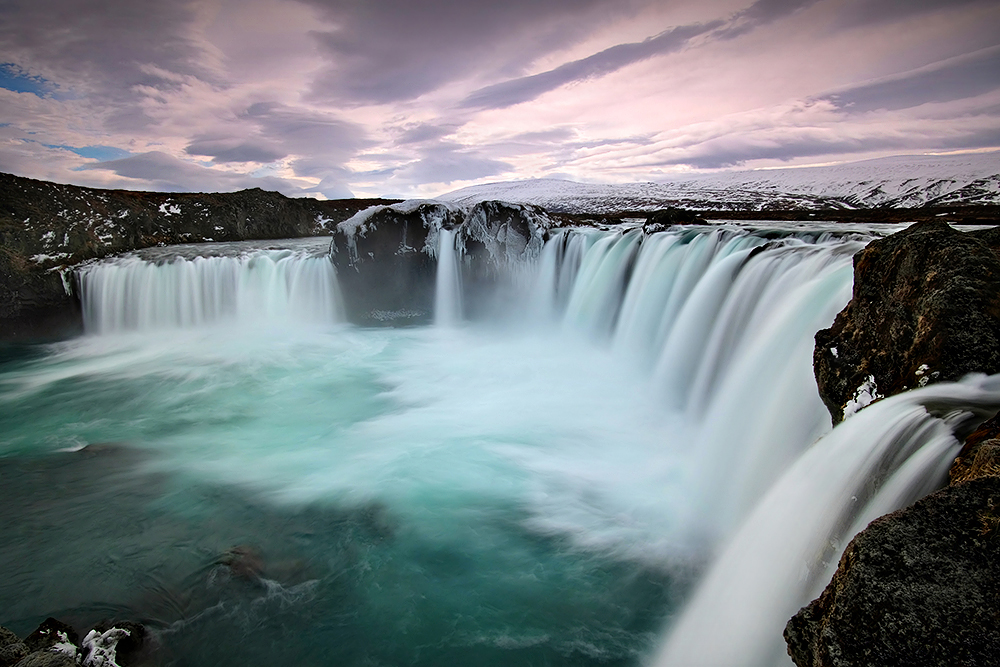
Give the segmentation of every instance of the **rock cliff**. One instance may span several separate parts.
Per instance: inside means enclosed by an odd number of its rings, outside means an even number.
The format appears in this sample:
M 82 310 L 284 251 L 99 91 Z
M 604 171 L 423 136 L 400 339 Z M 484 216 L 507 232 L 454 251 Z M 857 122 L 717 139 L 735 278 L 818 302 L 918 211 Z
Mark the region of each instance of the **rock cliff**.
M 394 205 L 371 207 L 337 226 L 331 249 L 349 320 L 367 325 L 420 323 L 428 320 L 433 311 L 440 230 L 452 230 L 463 259 L 460 268 L 464 290 L 473 295 L 493 285 L 500 273 L 497 269 L 509 262 L 517 262 L 533 257 L 541 250 L 547 230 L 558 223 L 539 207 L 488 201 L 467 208 L 436 201 L 413 201 Z M 472 315 L 479 304 L 478 299 L 467 299 L 466 310 Z
M 920 222 L 903 231 L 871 243 L 854 259 L 855 277 L 852 300 L 829 328 L 816 333 L 814 368 L 821 397 L 831 413 L 834 424 L 873 400 L 932 382 L 957 380 L 970 372 L 1000 373 L 1000 228 L 967 233 L 957 231 L 943 222 Z

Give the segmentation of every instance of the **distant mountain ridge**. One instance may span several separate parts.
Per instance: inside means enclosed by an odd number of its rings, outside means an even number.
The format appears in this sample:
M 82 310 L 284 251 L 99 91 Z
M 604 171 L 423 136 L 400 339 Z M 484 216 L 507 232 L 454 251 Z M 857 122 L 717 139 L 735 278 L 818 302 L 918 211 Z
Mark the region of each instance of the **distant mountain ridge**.
M 890 208 L 913 208 L 927 206 L 1000 205 L 1000 151 L 955 155 L 898 156 L 827 166 L 741 171 L 683 176 L 664 183 L 587 184 L 555 179 L 538 179 L 485 184 L 463 188 L 437 198 L 465 205 L 487 200 L 497 200 L 542 206 L 552 211 L 570 213 L 611 213 L 629 210 L 642 211 L 672 206 L 711 211 L 796 209 L 800 210 Z

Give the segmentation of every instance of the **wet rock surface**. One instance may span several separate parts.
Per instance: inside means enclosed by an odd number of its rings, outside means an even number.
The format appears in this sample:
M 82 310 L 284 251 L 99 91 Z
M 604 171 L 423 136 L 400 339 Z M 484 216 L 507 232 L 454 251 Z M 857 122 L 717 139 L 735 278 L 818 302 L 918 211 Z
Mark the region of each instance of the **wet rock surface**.
M 338 226 L 331 247 L 331 256 L 335 265 L 349 321 L 366 325 L 399 325 L 423 323 L 433 318 L 437 266 L 441 229 L 454 232 L 456 247 L 462 258 L 461 267 L 463 288 L 474 293 L 497 280 L 499 266 L 532 258 L 541 250 L 545 232 L 557 223 L 538 207 L 490 201 L 482 202 L 468 209 L 440 202 L 426 201 L 379 207 L 362 212 Z M 470 298 L 468 307 L 475 308 L 477 301 Z
M 828 667 L 914 667 L 995 666 L 1000 652 L 1000 508 L 1000 477 L 987 476 L 950 486 L 908 507 L 874 521 L 850 543 L 841 559 L 837 573 L 821 596 L 790 619 L 785 631 L 789 654 L 797 666 Z
M 451 228 L 461 223 L 460 211 L 445 205 L 429 202 L 413 207 L 385 207 L 357 216 L 339 226 L 331 247 L 331 256 L 336 267 L 348 319 L 362 324 L 377 325 L 427 321 L 433 309 L 436 268 L 436 228 Z
M 855 257 L 855 276 L 853 298 L 831 327 L 816 333 L 814 368 L 820 394 L 835 423 L 873 400 L 932 382 L 957 380 L 970 373 L 1000 373 L 1000 231 L 996 228 L 967 233 L 959 232 L 943 222 L 923 222 L 883 239 L 874 241 Z

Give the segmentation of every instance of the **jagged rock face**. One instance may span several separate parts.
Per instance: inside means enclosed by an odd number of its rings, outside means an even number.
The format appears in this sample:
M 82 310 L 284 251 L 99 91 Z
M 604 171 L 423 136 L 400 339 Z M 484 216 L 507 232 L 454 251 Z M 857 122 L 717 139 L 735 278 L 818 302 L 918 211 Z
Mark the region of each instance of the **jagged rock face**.
M 850 543 L 841 560 L 837 573 L 821 596 L 790 619 L 785 631 L 789 653 L 798 667 L 952 667 L 959 665 L 970 667 L 996 665 L 1000 654 L 1000 512 L 1000 477 L 987 476 L 949 487 L 906 508 L 876 520 Z
M 534 258 L 541 250 L 546 230 L 554 223 L 541 208 L 489 201 L 480 203 L 468 210 L 438 202 L 411 202 L 365 211 L 338 226 L 331 250 L 349 321 L 370 325 L 426 323 L 433 315 L 440 229 L 454 230 L 461 259 L 462 288 L 475 295 L 488 290 L 502 273 L 500 268 Z M 474 298 L 467 300 L 466 310 L 473 315 L 481 304 Z
M 75 299 L 63 283 L 62 269 L 89 259 L 152 246 L 193 242 L 288 238 L 330 233 L 335 225 L 361 209 L 382 200 L 317 201 L 310 199 L 290 199 L 278 193 L 255 189 L 232 193 L 197 193 L 171 194 L 83 188 L 0 174 L 0 339 L 29 335 L 64 324 L 79 327 L 79 312 Z
M 462 219 L 458 211 L 441 204 L 428 202 L 401 210 L 396 207 L 382 207 L 366 216 L 362 213 L 339 226 L 331 247 L 331 256 L 336 267 L 348 319 L 358 323 L 374 325 L 417 323 L 426 321 L 432 316 L 435 290 L 437 229 L 450 229 L 460 224 Z
M 813 364 L 820 394 L 836 425 L 848 413 L 872 400 L 932 382 L 957 380 L 971 372 L 1000 373 L 1000 233 L 994 228 L 980 232 L 962 233 L 941 222 L 923 222 L 883 239 L 872 242 L 854 260 L 855 274 L 853 298 L 831 327 L 817 333 Z

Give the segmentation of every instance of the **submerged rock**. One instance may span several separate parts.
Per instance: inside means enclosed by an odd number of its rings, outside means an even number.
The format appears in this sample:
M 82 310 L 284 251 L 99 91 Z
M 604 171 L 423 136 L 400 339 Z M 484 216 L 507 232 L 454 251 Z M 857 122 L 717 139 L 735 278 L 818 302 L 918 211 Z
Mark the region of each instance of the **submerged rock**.
M 955 667 L 985 667 L 998 664 L 1000 653 L 1000 511 L 1000 477 L 989 476 L 954 485 L 925 498 L 914 505 L 874 521 L 848 545 L 833 580 L 820 597 L 794 616 L 784 631 L 789 653 L 798 667 Z
M 836 423 L 878 398 L 934 382 L 957 380 L 972 372 L 1000 373 L 1000 233 L 996 228 L 974 233 L 962 233 L 941 222 L 921 222 L 888 237 L 872 242 L 854 258 L 855 275 L 853 297 L 830 328 L 816 333 L 814 368 L 820 395 Z

